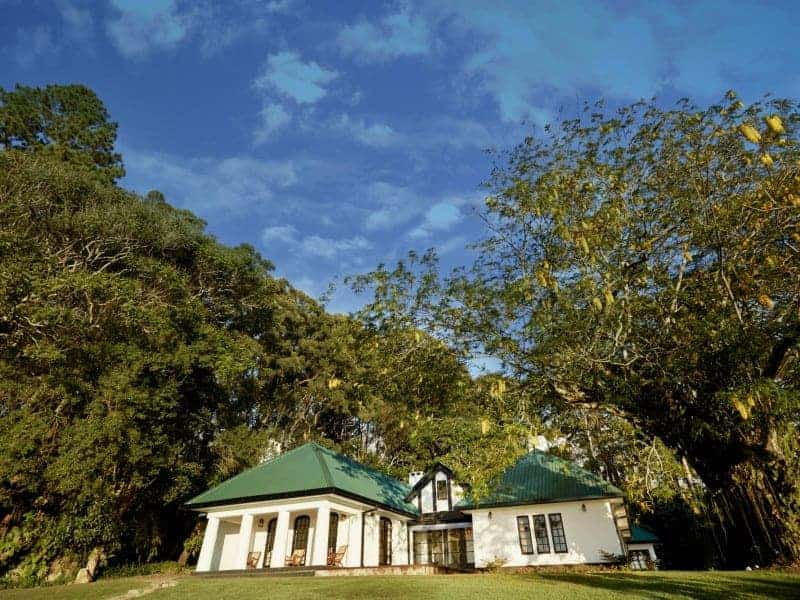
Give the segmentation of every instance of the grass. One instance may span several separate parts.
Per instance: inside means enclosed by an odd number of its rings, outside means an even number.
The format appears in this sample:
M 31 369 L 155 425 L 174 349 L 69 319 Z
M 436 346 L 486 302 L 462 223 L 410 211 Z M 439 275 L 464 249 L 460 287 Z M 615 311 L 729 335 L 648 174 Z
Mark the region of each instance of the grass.
M 800 599 L 800 573 L 756 571 L 752 572 L 729 572 L 559 573 L 475 575 L 333 577 L 220 577 L 162 576 L 109 579 L 86 585 L 61 586 L 0 592 L 1 600 L 106 600 L 124 597 L 131 590 L 151 590 L 166 580 L 174 582 L 172 587 L 158 588 L 144 596 L 149 600 L 243 600 L 270 598 L 282 600 L 325 600 L 413 598 L 417 600 L 448 598 L 486 600 L 533 598 L 544 600 L 633 598 L 670 600 L 679 598 L 736 600 L 753 598 Z

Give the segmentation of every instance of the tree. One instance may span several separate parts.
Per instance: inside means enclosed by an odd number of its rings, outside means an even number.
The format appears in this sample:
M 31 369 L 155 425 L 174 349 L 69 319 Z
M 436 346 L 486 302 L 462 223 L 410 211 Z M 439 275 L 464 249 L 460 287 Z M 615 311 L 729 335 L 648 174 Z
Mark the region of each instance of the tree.
M 100 178 L 108 183 L 124 176 L 121 155 L 114 151 L 117 129 L 117 124 L 111 121 L 105 106 L 92 90 L 82 85 L 50 85 L 40 88 L 17 85 L 13 91 L 0 89 L 0 148 L 42 152 L 48 152 L 62 160 L 94 167 Z
M 797 102 L 767 99 L 746 107 L 731 92 L 722 103 L 700 109 L 683 100 L 673 109 L 662 109 L 654 102 L 640 102 L 608 115 L 602 104 L 586 107 L 581 115 L 528 138 L 500 161 L 494 171 L 486 204 L 487 237 L 478 245 L 476 263 L 438 282 L 433 260 L 407 264 L 392 274 L 381 268 L 364 279 L 376 283 L 372 310 L 382 318 L 394 311 L 414 313 L 424 325 L 449 337 L 454 347 L 495 355 L 530 391 L 564 409 L 605 410 L 629 420 L 648 436 L 657 436 L 683 457 L 708 488 L 730 536 L 723 550 L 729 565 L 800 557 L 800 490 L 798 352 L 800 337 L 800 182 Z

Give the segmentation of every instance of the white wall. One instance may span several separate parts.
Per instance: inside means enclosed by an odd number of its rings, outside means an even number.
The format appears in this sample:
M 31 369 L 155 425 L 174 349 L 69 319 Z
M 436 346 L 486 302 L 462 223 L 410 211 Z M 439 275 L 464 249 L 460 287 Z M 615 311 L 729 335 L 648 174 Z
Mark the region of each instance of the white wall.
M 239 541 L 239 534 L 240 524 L 221 520 L 217 540 L 217 546 L 214 553 L 217 561 L 216 565 L 212 564 L 212 570 L 225 570 L 236 569 L 236 560 Z
M 434 502 L 436 481 L 447 481 L 448 477 L 446 473 L 442 471 L 436 471 L 433 478 L 420 490 L 422 504 L 422 508 L 421 512 L 426 513 L 448 511 L 450 506 L 446 498 L 441 500 L 437 499 L 435 504 Z M 451 480 L 451 488 L 450 492 L 453 506 L 463 497 L 463 489 Z
M 601 551 L 621 555 L 622 549 L 608 499 L 584 501 L 470 510 L 473 517 L 473 525 L 476 567 L 485 567 L 487 563 L 498 558 L 506 559 L 505 566 L 559 565 L 603 562 Z M 525 515 L 529 516 L 533 545 L 536 552 L 535 533 L 533 529 L 533 514 L 561 513 L 568 549 L 568 553 L 554 553 L 550 534 L 550 554 L 522 554 L 520 547 L 516 516 Z M 586 512 L 581 509 L 582 504 L 586 506 Z M 547 525 L 549 531 L 549 518 Z

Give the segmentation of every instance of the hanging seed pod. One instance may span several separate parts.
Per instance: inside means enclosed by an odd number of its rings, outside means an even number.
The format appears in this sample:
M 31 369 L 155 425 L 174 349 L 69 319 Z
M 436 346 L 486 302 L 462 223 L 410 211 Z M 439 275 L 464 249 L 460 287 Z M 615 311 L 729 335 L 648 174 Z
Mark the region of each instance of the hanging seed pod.
M 771 167 L 772 166 L 774 162 L 772 158 L 768 153 L 765 153 L 760 156 L 760 160 L 763 165 L 767 167 Z
M 759 132 L 751 125 L 747 124 L 742 124 L 739 128 L 740 133 L 749 141 L 753 143 L 759 143 L 761 140 L 761 136 Z
M 601 300 L 597 297 L 596 297 L 592 299 L 592 304 L 594 308 L 597 312 L 601 312 L 603 309 L 603 305 Z
M 776 115 L 771 115 L 773 116 L 766 117 L 765 120 L 766 123 L 771 132 L 775 134 L 781 134 L 785 132 L 784 126 L 780 117 Z
M 604 291 L 604 298 L 607 306 L 613 305 L 614 301 L 614 297 L 613 293 L 609 290 Z
M 758 301 L 760 305 L 769 310 L 771 310 L 774 306 L 774 302 L 767 294 L 762 294 L 758 297 Z

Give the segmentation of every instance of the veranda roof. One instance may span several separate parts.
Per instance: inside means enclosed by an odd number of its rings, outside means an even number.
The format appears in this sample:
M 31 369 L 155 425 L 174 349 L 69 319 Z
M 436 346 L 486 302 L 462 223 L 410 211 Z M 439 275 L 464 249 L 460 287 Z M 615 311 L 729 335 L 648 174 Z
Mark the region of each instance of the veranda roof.
M 192 509 L 257 501 L 334 493 L 413 517 L 419 514 L 418 508 L 404 500 L 410 489 L 409 485 L 315 443 L 308 443 L 243 472 L 202 493 L 185 503 L 186 507 Z

